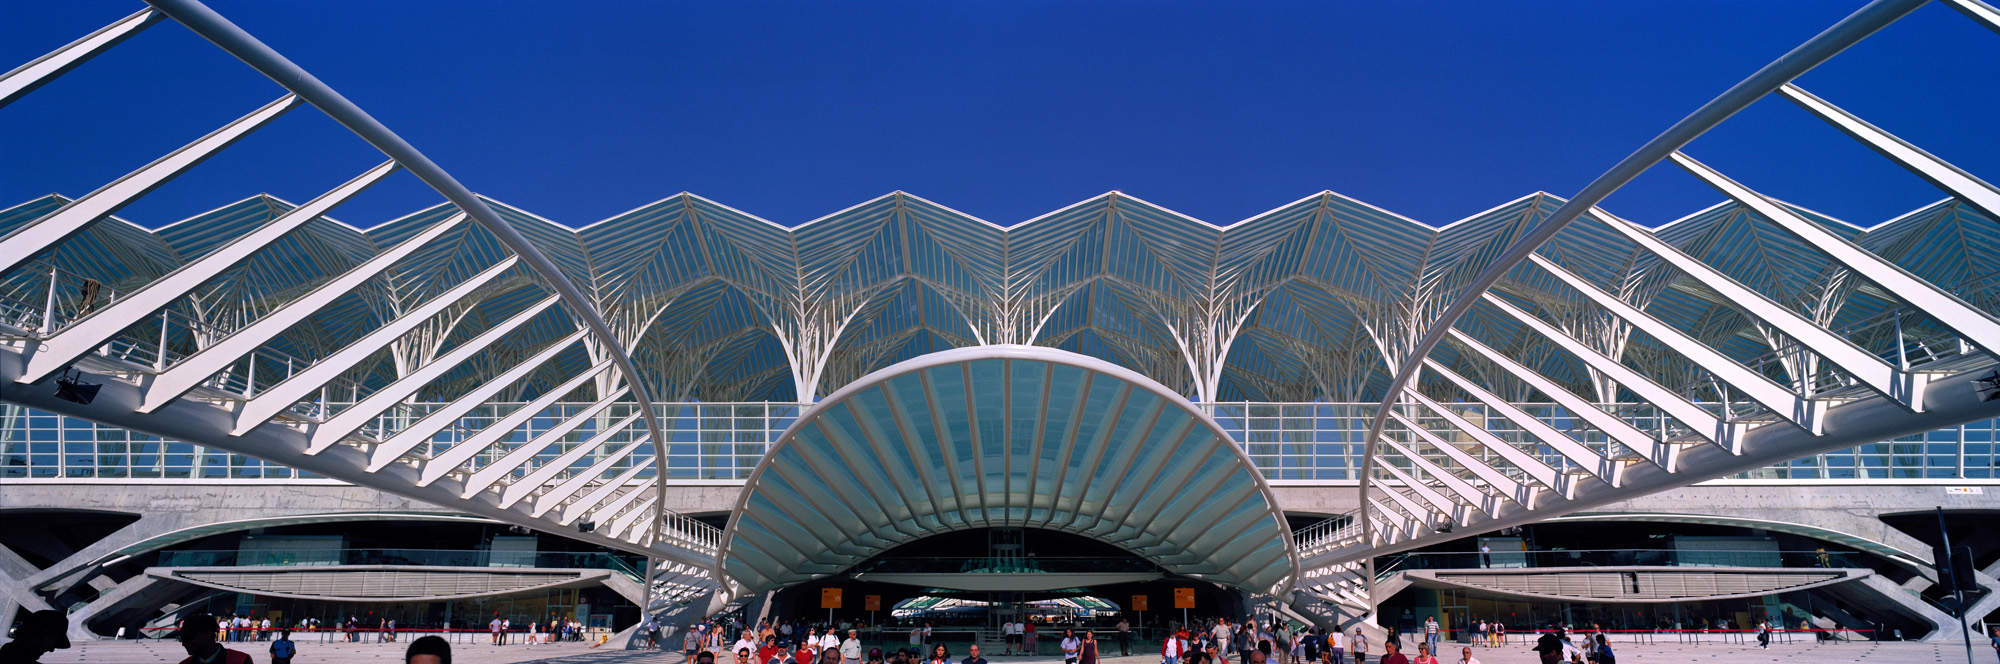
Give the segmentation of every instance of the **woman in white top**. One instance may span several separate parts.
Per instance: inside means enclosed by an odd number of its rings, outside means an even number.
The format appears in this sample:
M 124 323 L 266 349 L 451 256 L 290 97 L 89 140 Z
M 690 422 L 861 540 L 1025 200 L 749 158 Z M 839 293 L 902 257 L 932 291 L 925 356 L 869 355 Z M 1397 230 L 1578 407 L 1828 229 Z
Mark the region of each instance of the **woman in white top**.
M 1065 664 L 1077 664 L 1080 656 L 1081 641 L 1075 635 L 1073 630 L 1066 629 L 1064 633 L 1064 637 L 1061 642 L 1061 648 L 1064 654 L 1064 660 Z

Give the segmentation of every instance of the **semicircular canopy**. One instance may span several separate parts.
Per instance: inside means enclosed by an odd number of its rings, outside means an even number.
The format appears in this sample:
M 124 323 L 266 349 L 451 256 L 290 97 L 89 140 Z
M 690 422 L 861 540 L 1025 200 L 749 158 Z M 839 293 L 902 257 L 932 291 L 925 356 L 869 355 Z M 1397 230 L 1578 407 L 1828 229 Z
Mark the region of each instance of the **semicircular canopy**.
M 759 592 L 839 572 L 893 547 L 936 534 L 973 528 L 1026 527 L 1073 533 L 1120 546 L 1173 572 L 1269 593 L 1296 575 L 1297 559 L 1268 486 L 1241 450 L 1214 422 L 1179 395 L 1149 379 L 1101 360 L 1040 346 L 981 346 L 934 353 L 894 365 L 853 382 L 808 410 L 770 449 L 751 476 L 724 537 L 720 566 L 746 592 Z

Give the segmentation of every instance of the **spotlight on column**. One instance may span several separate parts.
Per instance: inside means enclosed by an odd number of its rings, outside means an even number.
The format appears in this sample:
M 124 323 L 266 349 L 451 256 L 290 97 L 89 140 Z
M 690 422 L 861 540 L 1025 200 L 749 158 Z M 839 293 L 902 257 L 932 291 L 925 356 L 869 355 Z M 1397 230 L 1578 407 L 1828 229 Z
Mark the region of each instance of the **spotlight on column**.
M 1973 385 L 1981 401 L 1988 402 L 2000 400 L 2000 369 L 1995 369 L 1986 377 L 1973 379 Z
M 82 405 L 91 405 L 102 385 L 82 382 L 82 373 L 72 370 L 57 377 L 55 381 L 55 397 L 63 400 Z
M 589 533 L 594 531 L 596 525 L 594 521 L 582 521 L 577 523 L 577 528 L 580 533 Z

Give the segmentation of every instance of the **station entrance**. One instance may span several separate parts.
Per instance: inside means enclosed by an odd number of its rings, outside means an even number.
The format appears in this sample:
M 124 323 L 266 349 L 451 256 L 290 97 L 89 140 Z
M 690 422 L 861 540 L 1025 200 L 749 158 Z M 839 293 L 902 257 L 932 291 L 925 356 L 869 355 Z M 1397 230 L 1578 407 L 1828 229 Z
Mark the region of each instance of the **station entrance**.
M 1175 573 L 1117 546 L 1069 533 L 1029 528 L 978 528 L 935 535 L 890 549 L 841 573 L 775 591 L 761 617 L 775 625 L 790 624 L 793 628 L 851 630 L 885 652 L 940 643 L 957 656 L 976 643 L 989 655 L 1028 652 L 1057 656 L 1065 631 L 1094 631 L 1105 654 L 1119 653 L 1118 624 L 1123 620 L 1130 630 L 1131 652 L 1156 649 L 1166 629 L 1183 621 L 1222 616 L 1241 617 L 1247 610 L 1246 595 L 1235 589 Z M 1032 638 L 1009 639 L 1003 627 L 1009 623 L 1033 625 Z M 1177 592 L 1194 598 L 1193 608 L 1175 608 Z M 827 608 L 832 597 L 838 597 L 839 608 Z M 745 623 L 754 624 L 760 616 L 746 616 Z

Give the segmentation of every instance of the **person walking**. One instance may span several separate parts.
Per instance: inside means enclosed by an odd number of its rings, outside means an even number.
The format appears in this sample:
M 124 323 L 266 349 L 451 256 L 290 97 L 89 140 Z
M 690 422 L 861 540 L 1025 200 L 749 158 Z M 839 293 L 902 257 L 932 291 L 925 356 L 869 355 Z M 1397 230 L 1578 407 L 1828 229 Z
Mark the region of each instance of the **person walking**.
M 1317 627 L 1313 627 L 1305 630 L 1297 640 L 1301 645 L 1301 656 L 1306 664 L 1321 664 L 1321 656 L 1326 640 Z
M 1180 664 L 1180 660 L 1187 652 L 1188 645 L 1186 632 L 1182 630 L 1169 634 L 1163 641 L 1161 654 L 1163 664 Z M 1996 636 L 1996 651 L 2000 651 L 2000 636 Z M 2000 634 L 2000 630 L 1996 630 L 1996 634 Z
M 1472 648 L 1471 647 L 1462 648 L 1461 660 L 1457 664 L 1481 664 L 1481 662 L 1473 656 Z
M 1409 659 L 1404 655 L 1400 653 L 1400 646 L 1395 640 L 1388 640 L 1383 645 L 1385 651 L 1380 661 L 1384 664 L 1410 664 Z
M 1084 630 L 1079 650 L 1079 664 L 1099 664 L 1098 642 L 1095 638 L 1093 630 Z
M 1131 627 L 1129 621 L 1121 615 L 1120 619 L 1117 625 L 1118 640 L 1120 652 L 1120 656 L 1130 656 L 1130 645 Z
M 1441 664 L 1438 659 L 1432 653 L 1431 649 L 1426 644 L 1419 644 L 1418 648 L 1419 652 L 1412 664 Z
M 1345 648 L 1348 644 L 1344 643 L 1344 634 L 1338 629 L 1330 629 L 1325 640 L 1325 660 L 1330 664 L 1345 664 Z
M 857 664 L 861 662 L 863 651 L 863 644 L 859 636 L 858 630 L 849 629 L 845 640 L 840 642 L 839 649 L 844 661 L 853 664 Z
M 1367 638 L 1360 628 L 1356 628 L 1351 636 L 1350 643 L 1350 650 L 1354 655 L 1356 664 L 1365 664 L 1368 650 L 1369 643 Z
M 840 650 L 841 640 L 835 632 L 833 627 L 829 626 L 819 639 L 815 644 L 816 650 L 824 650 L 829 649 Z
M 1066 629 L 1063 638 L 1060 643 L 1060 647 L 1063 653 L 1064 664 L 1079 664 L 1081 640 L 1076 637 L 1074 630 Z
M 1023 634 L 1024 650 L 1022 654 L 1029 655 L 1033 655 L 1038 654 L 1038 639 L 1037 628 L 1035 624 L 1032 620 L 1026 620 L 1020 628 Z
M 1474 624 L 1470 642 L 1476 645 L 1484 645 L 1488 626 L 1485 620 L 1481 620 Z
M 1431 652 L 1435 652 L 1439 642 L 1440 630 L 1440 626 L 1435 616 L 1428 616 L 1425 623 L 1424 630 L 1424 639 Z

